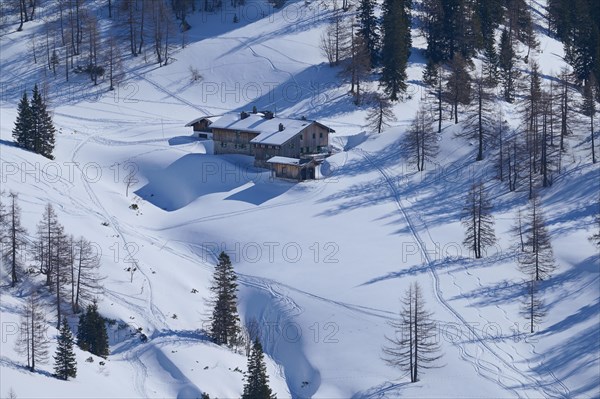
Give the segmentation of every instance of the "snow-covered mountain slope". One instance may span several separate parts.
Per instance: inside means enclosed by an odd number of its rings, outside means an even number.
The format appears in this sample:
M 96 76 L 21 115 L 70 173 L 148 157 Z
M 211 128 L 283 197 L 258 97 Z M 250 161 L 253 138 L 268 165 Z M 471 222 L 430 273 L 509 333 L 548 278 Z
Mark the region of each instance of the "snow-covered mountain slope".
M 234 25 L 225 14 L 192 17 L 188 46 L 173 53 L 174 61 L 162 68 L 133 58 L 126 63 L 127 78 L 113 93 L 91 85 L 81 76 L 66 84 L 62 77 L 44 79 L 43 65 L 32 65 L 23 42 L 42 27 L 35 22 L 1 37 L 1 75 L 0 145 L 2 190 L 18 192 L 23 211 L 23 222 L 32 238 L 46 202 L 53 203 L 67 231 L 93 240 L 102 251 L 105 292 L 100 304 L 102 314 L 130 327 L 111 331 L 112 352 L 104 366 L 83 361 L 90 355 L 77 351 L 80 369 L 77 379 L 65 383 L 51 378 L 51 364 L 42 365 L 40 373 L 29 373 L 14 350 L 14 330 L 25 290 L 2 289 L 0 305 L 3 327 L 0 371 L 2 396 L 12 387 L 19 397 L 193 397 L 204 391 L 217 398 L 241 395 L 246 358 L 207 342 L 199 332 L 207 313 L 208 286 L 217 253 L 227 250 L 239 275 L 240 314 L 245 322 L 255 317 L 261 326 L 271 385 L 279 397 L 595 397 L 599 395 L 599 260 L 597 249 L 586 238 L 591 235 L 600 191 L 599 168 L 589 162 L 584 134 L 568 139 L 571 149 L 553 186 L 540 192 L 559 269 L 541 288 L 549 310 L 537 333 L 530 335 L 518 308 L 525 293 L 510 232 L 517 210 L 526 204 L 526 193 L 510 193 L 494 178 L 492 161 L 473 162 L 474 146 L 454 136 L 459 126 L 445 124 L 436 163 L 420 174 L 407 162 L 401 141 L 422 96 L 423 39 L 414 32 L 414 48 L 408 72 L 412 98 L 393 107 L 399 123 L 380 135 L 367 134 L 364 123 L 367 107 L 355 107 L 335 69 L 329 68 L 317 45 L 331 10 L 324 2 L 291 2 L 278 11 L 257 0 L 246 5 L 249 14 Z M 272 179 L 268 171 L 254 168 L 249 157 L 212 155 L 211 143 L 193 139 L 185 123 L 199 116 L 253 107 L 274 109 L 279 115 L 312 117 L 336 129 L 331 142 L 338 151 L 327 160 L 328 178 L 296 184 Z M 413 280 L 421 282 L 428 308 L 433 311 L 444 356 L 436 369 L 427 370 L 419 383 L 408 384 L 405 374 L 383 363 L 381 349 L 394 330 L 386 323 L 397 318 L 403 292 Z M 11 133 L 22 89 L 46 81 L 58 134 L 54 162 L 12 146 Z M 463 233 L 460 217 L 466 193 L 474 177 L 483 177 L 493 196 L 499 244 L 486 259 L 473 260 L 462 245 Z M 546 36 L 540 36 L 540 63 L 544 73 L 557 72 L 563 65 L 561 44 Z M 197 67 L 204 78 L 200 83 L 190 83 L 189 66 Z M 139 326 L 149 338 L 145 344 L 127 334 Z M 126 196 L 126 177 L 133 171 L 137 180 Z M 130 283 L 128 268 L 134 260 L 139 267 Z M 507 118 L 516 118 L 514 110 L 506 105 Z M 264 9 L 265 16 L 249 12 Z

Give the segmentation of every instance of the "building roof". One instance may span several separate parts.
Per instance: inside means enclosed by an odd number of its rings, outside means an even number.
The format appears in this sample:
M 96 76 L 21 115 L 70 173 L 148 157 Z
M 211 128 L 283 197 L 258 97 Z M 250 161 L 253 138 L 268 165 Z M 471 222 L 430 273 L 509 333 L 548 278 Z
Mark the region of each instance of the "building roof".
M 279 164 L 290 165 L 299 166 L 301 165 L 310 162 L 307 160 L 299 159 L 280 156 L 274 156 L 267 161 L 267 163 L 275 164 Z
M 259 134 L 249 142 L 256 144 L 282 145 L 313 123 L 324 127 L 330 131 L 333 130 L 312 120 L 282 118 L 275 117 L 270 119 L 265 118 L 263 114 L 255 114 L 249 113 L 247 117 L 242 120 L 239 113 L 229 113 L 224 115 L 212 124 L 210 128 L 215 128 L 253 132 Z M 279 129 L 281 123 L 284 128 L 281 132 Z
M 185 127 L 190 127 L 194 125 L 194 124 L 206 119 L 207 120 L 211 123 L 208 124 L 211 124 L 216 121 L 219 117 L 217 116 L 203 116 L 195 119 L 186 124 Z

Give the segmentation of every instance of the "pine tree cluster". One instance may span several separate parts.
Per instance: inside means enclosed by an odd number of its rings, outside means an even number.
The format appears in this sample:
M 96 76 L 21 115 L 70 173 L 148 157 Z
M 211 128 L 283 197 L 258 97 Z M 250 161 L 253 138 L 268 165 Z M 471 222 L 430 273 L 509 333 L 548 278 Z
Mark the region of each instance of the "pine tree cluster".
M 98 312 L 97 304 L 94 300 L 93 304 L 88 305 L 86 312 L 80 315 L 77 334 L 77 345 L 83 350 L 88 351 L 93 354 L 106 358 L 109 354 L 109 344 L 106 326 L 106 320 Z
M 32 92 L 32 98 L 30 102 L 25 91 L 17 109 L 18 114 L 13 131 L 13 136 L 16 142 L 20 147 L 34 152 L 50 159 L 54 159 L 52 153 L 54 148 L 55 136 L 55 129 L 49 112 L 40 92 L 36 84 Z

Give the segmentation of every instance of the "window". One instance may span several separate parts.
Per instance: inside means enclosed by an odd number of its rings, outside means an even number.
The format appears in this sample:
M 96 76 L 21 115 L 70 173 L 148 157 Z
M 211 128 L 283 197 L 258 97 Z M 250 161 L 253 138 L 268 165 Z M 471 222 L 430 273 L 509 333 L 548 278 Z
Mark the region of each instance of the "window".
M 323 138 L 323 134 L 321 131 L 319 134 L 319 138 Z
M 284 166 L 282 168 L 282 174 L 285 175 L 287 174 L 287 168 L 288 167 Z
M 312 135 L 313 140 L 314 139 L 316 138 L 316 134 L 314 132 Z
M 303 135 L 300 135 L 299 138 L 301 140 L 303 140 Z
M 294 143 L 290 143 L 289 147 L 292 149 L 294 149 Z

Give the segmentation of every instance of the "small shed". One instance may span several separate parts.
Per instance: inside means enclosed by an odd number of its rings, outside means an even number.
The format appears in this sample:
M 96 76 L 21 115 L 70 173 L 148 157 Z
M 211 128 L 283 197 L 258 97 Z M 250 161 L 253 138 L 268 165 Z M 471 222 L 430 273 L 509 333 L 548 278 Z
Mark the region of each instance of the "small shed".
M 213 122 L 215 118 L 211 117 L 204 116 L 195 119 L 185 125 L 185 127 L 193 127 L 193 131 L 199 138 L 208 139 L 212 139 L 212 132 L 210 126 Z
M 315 179 L 315 170 L 316 162 L 311 159 L 305 159 L 291 158 L 280 156 L 275 156 L 270 158 L 267 162 L 271 168 L 272 174 L 274 177 L 298 180 L 300 181 L 310 179 Z

